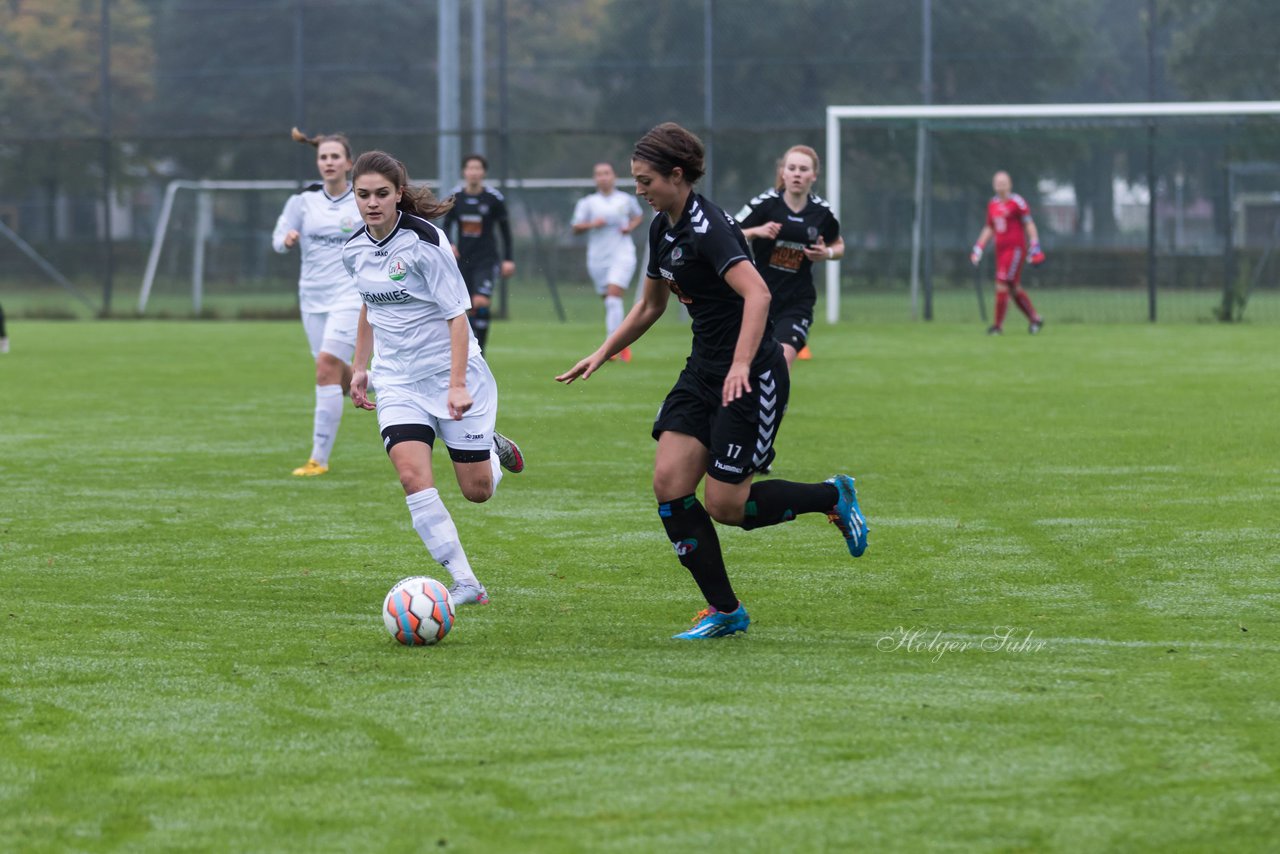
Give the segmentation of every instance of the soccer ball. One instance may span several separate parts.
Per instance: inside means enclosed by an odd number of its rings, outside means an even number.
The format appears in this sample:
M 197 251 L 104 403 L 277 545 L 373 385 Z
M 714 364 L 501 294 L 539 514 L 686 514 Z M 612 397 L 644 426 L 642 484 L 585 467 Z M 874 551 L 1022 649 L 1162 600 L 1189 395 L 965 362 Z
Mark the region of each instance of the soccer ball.
M 448 591 L 440 582 L 426 576 L 417 576 L 401 580 L 390 590 L 383 603 L 382 616 L 387 629 L 396 640 L 405 645 L 432 645 L 445 638 L 455 622 L 455 609 Z

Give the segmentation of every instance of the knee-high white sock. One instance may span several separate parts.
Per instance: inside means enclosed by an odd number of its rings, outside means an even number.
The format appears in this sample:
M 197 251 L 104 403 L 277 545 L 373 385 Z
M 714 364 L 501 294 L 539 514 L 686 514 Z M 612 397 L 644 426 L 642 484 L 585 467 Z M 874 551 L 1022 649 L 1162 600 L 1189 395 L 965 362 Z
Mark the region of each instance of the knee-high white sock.
M 461 544 L 455 524 L 434 487 L 406 496 L 414 528 L 420 536 L 433 558 L 447 570 L 455 582 L 462 583 L 478 584 Z
M 621 323 L 624 317 L 624 302 L 622 296 L 605 296 L 604 299 L 607 335 L 612 334 L 618 327 Z
M 316 386 L 316 397 L 313 434 L 313 447 L 310 457 L 322 465 L 327 465 L 335 441 L 343 410 L 343 394 L 341 384 Z

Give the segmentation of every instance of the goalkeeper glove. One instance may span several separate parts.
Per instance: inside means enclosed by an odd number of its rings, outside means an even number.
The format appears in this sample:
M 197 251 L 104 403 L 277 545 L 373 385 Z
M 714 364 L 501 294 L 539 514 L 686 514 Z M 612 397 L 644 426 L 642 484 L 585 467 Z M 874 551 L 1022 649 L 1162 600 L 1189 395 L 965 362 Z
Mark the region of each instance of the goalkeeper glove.
M 973 265 L 976 266 L 980 263 L 984 251 L 981 244 L 975 244 L 971 251 L 970 260 Z
M 1035 242 L 1031 244 L 1029 257 L 1030 263 L 1034 266 L 1040 266 L 1045 260 L 1045 255 L 1039 243 Z

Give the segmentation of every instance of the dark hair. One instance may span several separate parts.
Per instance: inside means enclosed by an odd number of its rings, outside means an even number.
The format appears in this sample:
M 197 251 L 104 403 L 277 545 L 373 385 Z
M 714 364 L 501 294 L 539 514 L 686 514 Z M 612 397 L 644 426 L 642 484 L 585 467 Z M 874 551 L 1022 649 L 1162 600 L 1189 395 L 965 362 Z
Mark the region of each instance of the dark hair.
M 402 192 L 402 198 L 397 206 L 399 210 L 427 219 L 434 219 L 449 211 L 454 206 L 453 196 L 440 202 L 426 187 L 413 187 L 409 185 L 409 178 L 406 168 L 399 160 L 384 152 L 376 150 L 362 153 L 355 162 L 352 174 L 353 183 L 362 175 L 373 173 L 381 175 Z
M 479 162 L 487 173 L 489 166 L 487 159 L 481 154 L 477 153 L 473 153 L 466 155 L 462 160 L 461 165 L 464 170 L 468 163 L 474 160 Z
M 651 129 L 635 145 L 632 158 L 651 164 L 663 177 L 669 177 L 675 168 L 681 168 L 685 181 L 692 185 L 705 174 L 705 149 L 699 138 L 691 132 L 672 122 L 666 122 Z
M 783 168 L 785 163 L 786 157 L 793 153 L 800 153 L 810 158 L 812 163 L 815 175 L 819 174 L 820 170 L 820 162 L 818 154 L 812 147 L 801 144 L 797 144 L 790 147 L 777 162 L 777 171 L 776 188 L 780 191 L 784 190 L 785 186 L 783 175 Z
M 330 134 L 319 134 L 309 137 L 294 126 L 291 131 L 291 137 L 296 142 L 309 144 L 317 148 L 324 142 L 336 142 L 342 145 L 348 160 L 352 159 L 352 151 L 350 143 L 345 135 L 340 133 Z

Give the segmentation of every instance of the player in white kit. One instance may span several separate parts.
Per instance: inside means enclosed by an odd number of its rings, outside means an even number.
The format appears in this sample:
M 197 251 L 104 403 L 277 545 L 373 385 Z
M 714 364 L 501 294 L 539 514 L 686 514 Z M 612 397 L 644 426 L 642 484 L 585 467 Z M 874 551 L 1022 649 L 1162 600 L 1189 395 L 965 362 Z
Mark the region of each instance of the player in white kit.
M 518 446 L 495 431 L 498 397 L 496 384 L 469 324 L 470 298 L 445 232 L 427 220 L 446 214 L 453 200 L 438 203 L 428 190 L 409 187 L 405 166 L 385 152 L 371 151 L 359 156 L 352 173 L 355 195 L 364 225 L 343 247 L 342 260 L 363 302 L 359 317 L 351 391 L 353 403 L 361 409 L 376 410 L 383 443 L 404 488 L 413 525 L 434 559 L 447 569 L 455 582 L 449 589 L 455 604 L 488 604 L 488 593 L 475 575 L 460 542 L 458 532 L 435 487 L 432 469 L 432 445 L 438 435 L 448 450 L 461 491 L 470 502 L 485 502 L 494 494 L 504 467 L 514 473 L 523 470 L 524 462 Z M 378 393 L 376 404 L 367 397 L 371 376 Z M 372 370 L 364 369 L 373 353 Z
M 300 249 L 299 301 L 303 323 L 315 363 L 316 390 L 312 450 L 307 463 L 292 471 L 295 476 L 325 475 L 343 411 L 343 396 L 350 383 L 360 299 L 342 265 L 341 249 L 359 225 L 359 214 L 347 176 L 352 166 L 350 144 L 344 135 L 334 134 L 307 137 L 294 127 L 293 139 L 317 147 L 317 167 L 323 182 L 312 184 L 288 200 L 275 228 L 272 241 L 275 252 L 284 253 L 297 245 Z
M 616 175 L 611 164 L 602 162 L 596 164 L 592 173 L 598 191 L 579 200 L 574 209 L 572 227 L 575 234 L 588 233 L 587 265 L 589 274 L 605 305 L 607 336 L 621 324 L 624 314 L 623 294 L 635 271 L 637 261 L 635 246 L 630 234 L 644 218 L 634 194 L 616 190 Z M 617 355 L 623 362 L 630 362 L 631 355 L 629 346 Z

